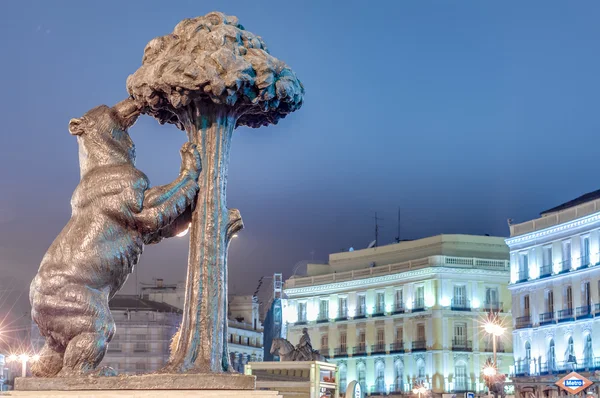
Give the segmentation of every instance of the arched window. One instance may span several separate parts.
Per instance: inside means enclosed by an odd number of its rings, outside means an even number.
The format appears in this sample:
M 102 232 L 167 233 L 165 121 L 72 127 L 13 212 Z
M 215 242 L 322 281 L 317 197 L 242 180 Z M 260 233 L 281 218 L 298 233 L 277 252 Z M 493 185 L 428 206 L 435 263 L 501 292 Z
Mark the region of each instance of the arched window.
M 526 374 L 529 374 L 531 371 L 532 362 L 531 359 L 531 346 L 528 340 L 525 344 L 525 358 L 524 369 Z
M 347 384 L 347 368 L 345 364 L 341 364 L 339 368 L 339 384 L 340 392 L 344 393 L 346 392 Z
M 565 354 L 565 360 L 568 362 L 573 362 L 574 360 L 574 347 L 573 338 L 571 335 L 568 340 L 566 353 Z
M 555 344 L 553 339 L 551 339 L 549 343 L 548 353 L 547 357 L 548 357 L 547 363 L 549 372 L 552 372 L 556 370 L 556 363 L 555 348 Z
M 394 365 L 395 377 L 395 383 L 394 392 L 402 392 L 404 387 L 403 374 L 403 364 L 401 360 L 397 360 Z
M 587 334 L 585 338 L 583 357 L 584 357 L 584 366 L 587 368 L 591 368 L 593 365 L 593 361 L 594 355 L 593 357 L 592 339 L 591 334 Z
M 384 393 L 386 392 L 385 383 L 385 365 L 383 361 L 380 360 L 376 362 L 375 369 L 376 392 L 380 393 Z
M 423 384 L 426 382 L 425 363 L 423 359 L 419 359 L 418 361 L 417 359 L 417 383 L 419 384 Z
M 357 369 L 358 381 L 363 391 L 366 391 L 366 370 L 365 365 L 362 361 L 357 364 Z
M 467 366 L 464 361 L 460 361 L 455 364 L 454 376 L 455 380 L 454 387 L 455 391 L 468 391 L 467 376 Z

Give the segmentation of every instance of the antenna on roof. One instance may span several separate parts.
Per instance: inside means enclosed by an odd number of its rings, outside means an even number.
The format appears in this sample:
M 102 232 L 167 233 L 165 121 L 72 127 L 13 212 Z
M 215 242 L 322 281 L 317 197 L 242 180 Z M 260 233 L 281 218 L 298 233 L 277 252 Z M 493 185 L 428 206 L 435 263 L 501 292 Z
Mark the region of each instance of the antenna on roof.
M 401 240 L 401 211 L 399 206 L 398 208 L 398 212 L 397 229 L 397 236 L 395 239 L 396 243 L 399 243 Z
M 377 247 L 378 245 L 379 226 L 378 222 L 379 220 L 383 220 L 382 218 L 378 218 L 377 216 L 377 212 L 375 212 L 375 218 L 374 216 L 375 222 L 375 241 L 374 247 Z M 368 246 L 371 247 L 373 246 Z

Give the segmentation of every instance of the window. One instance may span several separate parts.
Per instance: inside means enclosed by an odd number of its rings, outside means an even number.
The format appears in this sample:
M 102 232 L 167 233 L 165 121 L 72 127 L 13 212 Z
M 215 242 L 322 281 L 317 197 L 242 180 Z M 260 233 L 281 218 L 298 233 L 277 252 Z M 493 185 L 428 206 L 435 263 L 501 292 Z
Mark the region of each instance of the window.
M 551 314 L 555 313 L 554 312 L 554 303 L 553 290 L 548 290 L 546 293 L 546 311 Z
M 307 318 L 306 313 L 307 315 L 306 307 L 307 303 L 305 302 L 299 302 L 298 305 L 298 322 L 306 322 Z
M 422 384 L 426 382 L 426 380 L 425 363 L 423 359 L 419 359 L 417 362 L 417 382 L 418 384 Z
M 583 291 L 582 292 L 582 301 L 583 305 L 588 307 L 583 310 L 587 310 L 588 315 L 591 311 L 590 307 L 591 305 L 590 283 L 591 282 L 584 282 L 582 286 Z
M 363 362 L 359 362 L 357 366 L 358 381 L 361 386 L 361 387 L 365 389 L 362 391 L 366 391 L 366 370 L 365 365 Z
M 396 334 L 395 339 L 396 342 L 402 342 L 403 340 L 403 329 L 402 327 L 398 327 L 396 330 Z
M 494 287 L 494 288 L 490 287 L 486 287 L 485 303 L 490 307 L 498 306 L 499 298 L 498 288 Z
M 413 309 L 422 309 L 425 307 L 424 298 L 424 287 L 422 286 L 418 286 L 415 291 L 415 303 L 413 307 Z
M 528 370 L 531 362 L 531 346 L 529 342 L 526 342 L 525 347 L 525 361 L 527 368 Z
M 423 324 L 418 324 L 417 327 L 417 340 L 420 341 L 425 341 L 425 325 Z
M 342 353 L 346 353 L 347 351 L 347 335 L 345 331 L 340 333 L 340 350 Z
M 397 310 L 401 310 L 403 307 L 403 293 L 402 289 L 398 289 L 395 293 L 395 309 Z
M 385 350 L 385 333 L 384 329 L 378 329 L 377 332 L 377 348 L 380 350 Z
M 364 294 L 360 294 L 362 295 L 358 295 L 358 310 L 357 315 L 365 315 L 366 313 L 366 298 Z
M 138 362 L 137 364 L 136 362 L 136 373 L 142 373 L 146 371 L 146 363 L 142 362 Z
M 519 281 L 524 281 L 528 280 L 529 276 L 528 263 L 528 254 L 526 253 L 519 253 Z
M 575 363 L 576 359 L 574 355 L 574 348 L 573 339 L 571 335 L 568 340 L 567 347 L 567 349 L 565 353 L 565 362 L 570 363 Z
M 468 389 L 467 382 L 467 365 L 463 362 L 459 362 L 455 367 L 455 391 L 465 391 Z
M 347 368 L 345 364 L 341 364 L 339 367 L 339 384 L 340 392 L 344 393 L 346 392 L 347 384 Z
M 328 336 L 329 335 L 325 334 L 321 336 L 321 350 L 327 350 L 328 348 Z
M 580 266 L 582 267 L 586 266 L 590 264 L 590 244 L 589 235 L 586 235 L 581 237 L 581 248 L 580 252 L 581 252 Z
M 452 306 L 458 308 L 467 308 L 466 293 L 466 286 L 462 285 L 456 285 L 458 286 L 454 286 L 454 294 L 453 299 Z
M 329 300 L 327 299 L 321 299 L 320 302 L 318 319 L 320 320 L 324 320 L 328 319 L 329 307 Z
M 552 264 L 552 246 L 545 246 L 547 247 L 543 247 L 543 266 L 546 267 L 550 267 L 550 271 L 551 270 Z
M 347 298 L 345 297 L 341 297 L 340 299 L 339 297 L 338 313 L 338 317 L 341 318 L 346 318 L 347 316 Z
M 530 315 L 530 300 L 529 295 L 525 295 L 523 299 L 523 310 L 524 316 L 529 317 Z
M 555 371 L 556 369 L 555 348 L 555 344 L 553 339 L 551 339 L 549 343 L 548 354 L 548 370 L 551 371 Z
M 357 352 L 364 352 L 366 348 L 366 335 L 364 330 L 361 330 L 359 333 L 358 339 Z
M 403 379 L 403 365 L 401 361 L 397 360 L 394 365 L 395 375 L 395 392 L 399 392 L 403 391 L 404 386 Z
M 570 270 L 571 266 L 571 244 L 570 240 L 566 240 L 568 241 L 563 241 L 562 246 L 562 271 L 566 271 Z
M 376 392 L 381 393 L 387 392 L 386 391 L 384 374 L 385 376 L 385 366 L 383 361 L 377 361 L 375 368 L 376 390 Z
M 593 355 L 592 338 L 591 334 L 587 334 L 585 338 L 584 350 L 583 355 L 584 367 L 589 368 L 593 367 L 594 357 Z
M 567 309 L 572 310 L 573 306 L 573 301 L 572 290 L 571 286 L 567 286 L 565 289 L 565 309 Z
M 454 325 L 454 338 L 455 344 L 463 345 L 466 344 L 467 336 L 467 327 L 466 323 L 460 322 L 456 322 Z
M 376 298 L 376 313 L 381 314 L 385 312 L 385 296 L 383 292 L 378 292 Z

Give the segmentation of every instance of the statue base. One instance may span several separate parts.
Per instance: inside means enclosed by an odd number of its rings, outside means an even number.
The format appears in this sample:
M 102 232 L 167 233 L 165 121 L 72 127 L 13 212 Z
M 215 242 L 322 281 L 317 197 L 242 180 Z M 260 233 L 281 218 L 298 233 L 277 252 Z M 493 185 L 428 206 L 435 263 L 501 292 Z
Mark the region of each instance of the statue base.
M 184 374 L 155 374 L 133 375 L 122 375 L 110 377 L 86 376 L 75 377 L 39 378 L 35 377 L 15 378 L 15 392 L 32 392 L 49 394 L 52 390 L 64 394 L 68 391 L 100 391 L 104 394 L 111 390 L 127 390 L 131 394 L 136 390 L 156 391 L 164 396 L 165 390 L 173 391 L 180 390 L 204 390 L 208 391 L 223 390 L 240 390 L 252 392 L 255 388 L 255 376 L 251 376 L 239 374 L 198 374 L 188 373 Z M 134 396 L 153 396 L 153 395 L 129 395 Z M 112 395 L 97 395 L 101 396 L 114 396 Z

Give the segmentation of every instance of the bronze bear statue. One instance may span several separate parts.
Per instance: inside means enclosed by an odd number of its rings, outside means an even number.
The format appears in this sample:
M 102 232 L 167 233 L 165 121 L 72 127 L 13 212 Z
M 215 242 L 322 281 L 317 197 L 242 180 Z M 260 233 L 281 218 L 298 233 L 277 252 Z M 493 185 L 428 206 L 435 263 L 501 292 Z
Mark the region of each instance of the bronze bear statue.
M 32 317 L 46 341 L 39 358 L 32 366 L 32 373 L 39 377 L 111 374 L 111 368 L 96 370 L 115 332 L 115 324 L 109 309 L 109 301 L 123 285 L 137 263 L 144 244 L 157 243 L 163 238 L 171 237 L 188 227 L 199 188 L 197 181 L 201 168 L 200 157 L 194 144 L 187 143 L 181 148 L 182 163 L 178 178 L 170 184 L 151 188 L 147 176 L 135 167 L 135 146 L 127 131 L 137 120 L 142 111 L 131 98 L 111 107 L 103 105 L 92 109 L 79 119 L 72 119 L 69 124 L 69 132 L 77 137 L 79 151 L 80 181 L 71 198 L 72 215 L 69 221 L 49 248 L 30 287 L 30 300 L 32 307 Z

